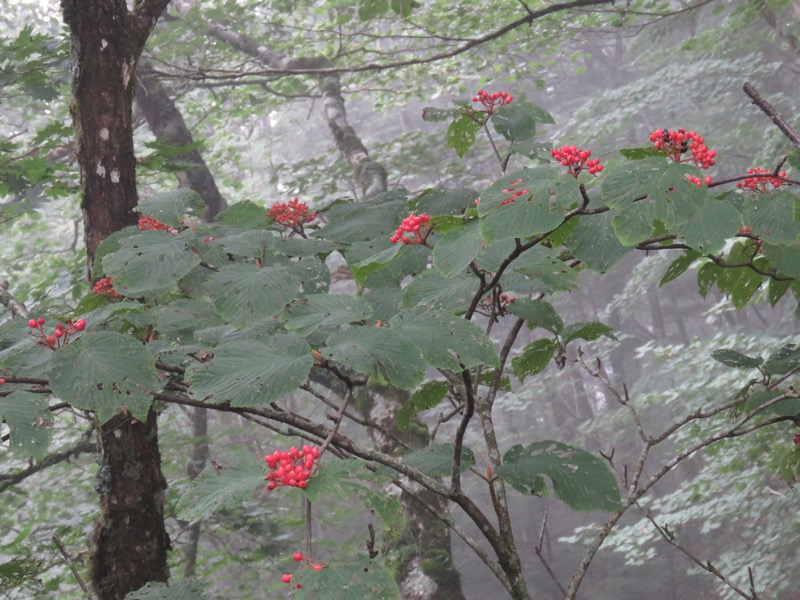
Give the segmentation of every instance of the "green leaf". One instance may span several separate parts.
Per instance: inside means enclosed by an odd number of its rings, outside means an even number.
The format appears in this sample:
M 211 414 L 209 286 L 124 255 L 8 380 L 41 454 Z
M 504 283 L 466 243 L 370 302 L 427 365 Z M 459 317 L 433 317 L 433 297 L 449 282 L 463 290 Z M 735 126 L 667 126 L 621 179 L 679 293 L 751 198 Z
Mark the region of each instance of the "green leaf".
M 274 265 L 259 269 L 256 265 L 236 263 L 224 266 L 210 277 L 208 284 L 208 292 L 222 317 L 241 328 L 256 321 L 275 316 L 299 294 L 300 280 L 295 275 L 291 267 L 284 265 Z
M 320 349 L 326 359 L 342 365 L 348 369 L 377 378 L 380 382 L 387 382 L 402 389 L 410 389 L 421 383 L 427 366 L 419 349 L 414 345 L 410 345 L 398 334 L 390 329 L 366 326 L 361 326 L 343 330 L 332 335 L 326 340 L 326 349 Z
M 200 399 L 209 398 L 214 402 L 229 401 L 234 407 L 251 407 L 266 404 L 294 391 L 307 380 L 313 361 L 311 349 L 305 340 L 292 334 L 281 334 L 261 339 L 233 339 L 218 346 L 214 351 L 214 358 L 209 362 L 193 366 L 188 375 L 193 396 Z
M 144 345 L 133 337 L 113 332 L 87 333 L 58 350 L 50 360 L 48 375 L 54 395 L 75 407 L 96 412 L 100 421 L 105 422 L 121 411 L 123 406 L 139 420 L 146 420 L 152 399 L 146 394 L 155 389 L 158 383 L 158 378 L 153 357 Z
M 435 444 L 426 448 L 412 451 L 403 457 L 403 462 L 409 466 L 431 477 L 446 477 L 452 475 L 454 451 L 454 445 L 449 444 Z M 463 446 L 462 450 L 460 468 L 462 472 L 468 469 L 475 464 L 475 457 L 471 449 Z
M 499 358 L 494 345 L 482 329 L 470 321 L 441 312 L 415 310 L 401 312 L 390 320 L 390 326 L 404 341 L 404 346 L 416 345 L 428 363 L 437 368 L 458 371 L 482 365 L 500 367 Z
M 687 222 L 678 228 L 678 234 L 689 247 L 708 253 L 719 251 L 725 244 L 727 240 L 735 235 L 741 227 L 741 215 L 732 205 L 724 201 L 708 200 L 697 212 L 690 214 Z
M 157 194 L 148 199 L 140 200 L 138 210 L 140 214 L 152 217 L 161 222 L 172 227 L 177 227 L 182 225 L 187 216 L 199 216 L 203 214 L 204 204 L 200 195 L 193 190 L 186 188 L 181 188 L 174 190 Z
M 565 213 L 576 204 L 580 196 L 578 184 L 573 177 L 560 174 L 551 169 L 539 168 L 520 171 L 500 178 L 491 185 L 481 194 L 478 206 L 482 238 L 488 244 L 508 239 L 525 238 L 555 230 L 563 222 Z
M 301 568 L 293 574 L 292 584 L 302 586 L 294 590 L 294 600 L 401 600 L 401 595 L 393 576 L 381 563 L 362 558 L 354 561 L 332 561 L 326 564 L 325 568 L 318 571 L 308 568 Z
M 613 334 L 613 328 L 600 322 L 578 322 L 564 328 L 561 337 L 562 344 L 566 344 L 576 339 L 583 339 L 587 341 L 592 341 L 602 336 L 619 341 Z
M 668 268 L 659 283 L 659 287 L 663 287 L 667 283 L 675 279 L 685 272 L 690 267 L 692 263 L 700 257 L 700 253 L 693 250 L 687 250 L 685 255 L 682 256 L 673 261 Z
M 313 504 L 330 503 L 334 501 L 346 501 L 350 502 L 367 493 L 366 483 L 375 478 L 366 468 L 366 463 L 358 459 L 328 460 L 318 466 L 309 481 L 304 493 Z
M 438 405 L 446 396 L 449 390 L 448 386 L 445 382 L 439 381 L 429 381 L 422 385 L 411 397 L 409 401 L 397 412 L 396 419 L 397 428 L 402 432 L 406 432 L 410 426 L 412 418 L 419 412 L 430 409 Z
M 704 299 L 710 290 L 717 281 L 718 278 L 723 271 L 723 268 L 712 262 L 706 262 L 698 271 L 698 288 L 700 294 Z
M 516 377 L 522 382 L 529 375 L 539 374 L 545 368 L 558 348 L 556 341 L 551 339 L 539 339 L 525 346 L 520 354 L 512 359 L 512 368 Z
M 451 122 L 447 130 L 446 137 L 447 146 L 455 150 L 459 157 L 463 157 L 475 142 L 476 134 L 482 126 L 472 118 L 468 113 L 462 112 L 460 116 Z
M 394 259 L 404 248 L 404 244 L 396 243 L 390 246 L 350 267 L 350 271 L 359 286 L 363 286 L 366 280 L 370 275 L 379 270 Z
M 616 511 L 621 509 L 621 500 L 618 483 L 607 465 L 599 458 L 583 450 L 559 442 L 547 440 L 530 444 L 526 447 L 516 444 L 505 454 L 502 465 L 496 469 L 496 473 L 521 493 L 544 495 L 548 491 L 542 487 L 544 477 L 550 479 L 555 496 L 577 510 L 586 511 L 595 510 Z
M 599 214 L 574 218 L 568 222 L 576 222 L 575 228 L 566 240 L 566 244 L 573 255 L 589 268 L 600 273 L 605 273 L 623 256 L 634 248 L 622 244 L 616 234 L 612 225 L 614 215 L 611 211 Z
M 750 202 L 745 201 L 743 208 L 743 220 L 746 225 L 751 228 L 753 233 L 765 242 L 774 245 L 786 245 L 795 244 L 798 240 L 798 228 L 795 223 L 793 207 L 796 197 L 791 191 L 779 189 L 767 194 L 756 194 L 757 198 Z
M 257 205 L 250 201 L 242 201 L 233 204 L 227 209 L 219 214 L 214 218 L 214 222 L 217 223 L 234 227 L 241 227 L 251 229 L 270 229 L 273 225 L 273 220 L 267 216 L 267 210 L 262 206 Z
M 424 121 L 431 122 L 440 122 L 457 117 L 463 113 L 460 108 L 456 108 L 444 109 L 432 107 L 425 107 L 422 111 L 422 117 Z
M 120 240 L 120 249 L 105 256 L 102 260 L 103 269 L 106 274 L 113 277 L 115 289 L 121 294 L 129 296 L 137 296 L 147 293 L 159 293 L 176 287 L 176 282 L 187 274 L 201 262 L 199 256 L 191 250 L 184 240 L 165 231 L 155 231 L 149 230 L 140 232 Z
M 448 277 L 462 274 L 468 266 L 475 258 L 481 250 L 482 244 L 479 220 L 473 219 L 465 222 L 458 229 L 449 231 L 437 239 L 433 251 L 433 260 L 434 266 L 439 272 Z
M 327 294 L 310 295 L 293 303 L 284 311 L 285 327 L 301 336 L 308 336 L 319 328 L 345 325 L 358 322 L 365 321 L 371 317 L 372 310 L 365 298 L 349 295 Z
M 389 2 L 386 0 L 360 0 L 358 8 L 358 13 L 360 21 L 366 21 L 377 17 L 387 12 L 389 8 Z
M 244 501 L 252 497 L 256 489 L 266 485 L 265 477 L 266 467 L 263 460 L 259 461 L 248 455 L 235 455 L 235 457 L 221 465 L 209 465 L 194 479 L 189 482 L 187 487 L 177 504 L 177 519 L 193 522 L 201 521 L 220 509 L 239 505 Z
M 524 319 L 530 328 L 541 327 L 555 334 L 560 333 L 563 327 L 563 322 L 551 304 L 542 300 L 535 300 L 527 298 L 519 298 L 513 303 L 508 305 L 508 309 L 511 313 Z
M 421 5 L 413 0 L 390 0 L 390 6 L 391 10 L 400 16 L 406 18 L 412 14 L 414 8 Z
M 800 279 L 800 244 L 786 245 L 780 246 L 764 243 L 762 246 L 763 253 L 782 275 Z
M 48 408 L 48 403 L 46 397 L 26 391 L 17 390 L 5 397 L 0 397 L 0 416 L 9 429 L 9 449 L 39 459 L 45 458 L 47 451 L 52 435 L 52 416 Z
M 648 148 L 623 148 L 619 149 L 620 154 L 625 158 L 629 160 L 641 160 L 650 157 L 663 157 L 663 152 L 655 147 L 650 147 Z
M 25 582 L 33 579 L 42 571 L 43 561 L 31 558 L 14 558 L 0 564 L 0 588 L 7 589 L 17 587 Z
M 537 116 L 547 115 L 552 123 L 552 117 L 542 109 L 525 102 L 516 102 L 503 107 L 491 116 L 491 121 L 496 131 L 510 142 L 532 140 L 536 135 L 536 128 Z
M 715 360 L 729 367 L 736 368 L 743 368 L 750 369 L 759 367 L 763 363 L 763 359 L 759 357 L 750 357 L 734 350 L 726 349 L 720 349 L 711 353 L 711 357 Z
M 791 281 L 785 280 L 770 279 L 768 283 L 768 299 L 771 306 L 775 306 L 791 287 Z
M 429 270 L 422 273 L 412 280 L 404 290 L 401 306 L 405 308 L 411 308 L 417 306 L 425 306 L 454 313 L 464 313 L 479 285 L 478 278 L 469 276 L 462 276 L 446 277 L 436 270 Z
M 764 364 L 765 370 L 773 375 L 783 375 L 800 366 L 800 347 L 796 344 L 786 344 L 768 357 Z

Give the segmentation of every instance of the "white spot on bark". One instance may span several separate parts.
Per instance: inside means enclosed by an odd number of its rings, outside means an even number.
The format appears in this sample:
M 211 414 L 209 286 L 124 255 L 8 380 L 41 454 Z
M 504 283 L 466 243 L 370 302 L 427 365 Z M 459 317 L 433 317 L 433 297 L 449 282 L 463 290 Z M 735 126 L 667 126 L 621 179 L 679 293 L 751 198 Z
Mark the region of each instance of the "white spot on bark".
M 107 128 L 104 127 L 100 129 L 99 134 L 100 139 L 104 141 L 108 141 L 110 136 L 109 131 Z
M 131 68 L 129 64 L 125 62 L 122 67 L 122 71 L 123 87 L 127 88 L 130 80 L 131 74 Z
M 101 41 L 101 51 L 105 49 L 107 47 L 108 43 L 108 41 L 104 38 L 102 38 Z
M 96 174 L 101 177 L 104 177 L 106 173 L 105 167 L 102 165 L 100 161 L 98 161 L 96 168 Z
M 112 183 L 119 183 L 120 179 L 120 175 L 119 170 L 115 169 L 110 172 L 110 179 Z
M 116 438 L 120 438 L 122 435 L 122 431 L 119 429 L 115 429 L 114 431 L 114 435 Z

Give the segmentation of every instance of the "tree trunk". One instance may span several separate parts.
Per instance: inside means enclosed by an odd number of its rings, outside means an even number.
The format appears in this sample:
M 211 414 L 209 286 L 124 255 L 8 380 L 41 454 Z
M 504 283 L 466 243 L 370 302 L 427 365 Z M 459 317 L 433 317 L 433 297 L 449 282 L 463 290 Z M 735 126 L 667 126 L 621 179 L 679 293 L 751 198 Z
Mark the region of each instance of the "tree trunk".
M 70 29 L 73 66 L 73 95 L 71 110 L 76 134 L 89 280 L 96 280 L 94 258 L 99 244 L 110 234 L 137 222 L 135 210 L 138 200 L 136 185 L 132 122 L 132 104 L 136 63 L 146 39 L 169 0 L 136 0 L 133 13 L 128 11 L 126 0 L 61 0 L 64 21 Z M 166 555 L 170 543 L 162 520 L 165 482 L 160 469 L 156 415 L 152 411 L 143 423 L 123 413 L 98 426 L 98 439 L 101 455 L 96 487 L 100 497 L 101 514 L 93 535 L 92 584 L 100 600 L 120 600 L 149 581 L 166 581 L 168 576 Z
M 151 131 L 160 142 L 188 147 L 187 152 L 178 156 L 181 161 L 189 163 L 189 167 L 176 173 L 180 187 L 192 189 L 202 197 L 205 207 L 204 217 L 207 222 L 227 207 L 227 203 L 219 191 L 213 176 L 199 151 L 194 145 L 194 140 L 179 110 L 158 77 L 143 70 L 138 81 L 136 100 L 138 106 L 145 118 Z

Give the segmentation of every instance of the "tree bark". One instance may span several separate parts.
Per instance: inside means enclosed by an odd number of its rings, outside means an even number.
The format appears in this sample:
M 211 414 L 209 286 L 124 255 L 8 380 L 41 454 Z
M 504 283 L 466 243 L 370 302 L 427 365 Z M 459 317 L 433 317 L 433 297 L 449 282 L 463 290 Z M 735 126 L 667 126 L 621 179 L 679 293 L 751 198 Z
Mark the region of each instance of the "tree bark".
M 198 149 L 194 145 L 195 141 L 180 112 L 167 90 L 157 76 L 142 69 L 138 81 L 136 97 L 137 105 L 144 116 L 152 133 L 162 142 L 189 148 L 185 154 L 179 155 L 180 160 L 190 164 L 189 168 L 176 172 L 180 187 L 192 189 L 202 197 L 205 207 L 204 219 L 210 222 L 215 215 L 227 208 L 227 203 L 217 187 L 215 180 Z
M 96 279 L 94 259 L 99 244 L 110 234 L 137 222 L 135 210 L 138 202 L 133 141 L 132 108 L 136 64 L 144 44 L 169 0 L 135 0 L 133 12 L 128 11 L 126 0 L 61 0 L 64 23 L 70 28 L 73 69 L 71 110 L 77 141 L 89 281 Z M 92 584 L 100 600 L 120 600 L 149 581 L 166 581 L 168 577 L 167 554 L 169 539 L 164 526 L 163 513 L 165 481 L 161 473 L 156 414 L 152 411 L 143 423 L 123 413 L 98 426 L 98 442 L 101 452 L 96 488 L 100 495 L 101 514 L 92 537 Z

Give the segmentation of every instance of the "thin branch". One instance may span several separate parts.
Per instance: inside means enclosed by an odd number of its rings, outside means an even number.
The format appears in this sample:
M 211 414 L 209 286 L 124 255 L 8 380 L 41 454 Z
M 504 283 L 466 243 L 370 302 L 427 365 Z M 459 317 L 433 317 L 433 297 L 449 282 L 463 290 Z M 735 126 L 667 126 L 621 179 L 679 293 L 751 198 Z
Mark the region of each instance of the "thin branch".
M 748 600 L 754 600 L 754 597 L 748 594 L 735 585 L 726 577 L 709 561 L 704 562 L 677 541 L 673 532 L 669 530 L 666 526 L 659 525 L 651 515 L 649 511 L 644 511 L 645 518 L 650 522 L 665 541 L 680 551 L 700 568 L 712 574 L 723 582 L 727 586 L 739 595 Z
M 546 528 L 548 513 L 547 509 L 545 509 L 540 529 L 539 538 L 538 542 L 534 549 L 537 556 L 547 572 L 563 596 L 566 596 L 567 592 L 562 585 L 557 576 L 545 558 L 542 552 L 543 539 L 546 531 Z
M 97 447 L 95 443 L 87 441 L 83 441 L 75 445 L 64 450 L 50 454 L 45 457 L 40 461 L 18 472 L 7 475 L 0 475 L 0 494 L 12 486 L 20 483 L 29 477 L 51 466 L 78 456 L 82 453 L 93 452 L 97 452 Z
M 57 534 L 53 534 L 51 538 L 58 548 L 83 592 L 86 594 L 87 600 L 93 600 L 93 596 L 86 585 L 76 568 L 72 559 L 63 543 Z
M 800 135 L 787 123 L 785 119 L 768 101 L 761 97 L 755 88 L 747 81 L 743 87 L 745 94 L 750 97 L 753 102 L 766 114 L 788 139 L 800 150 Z

